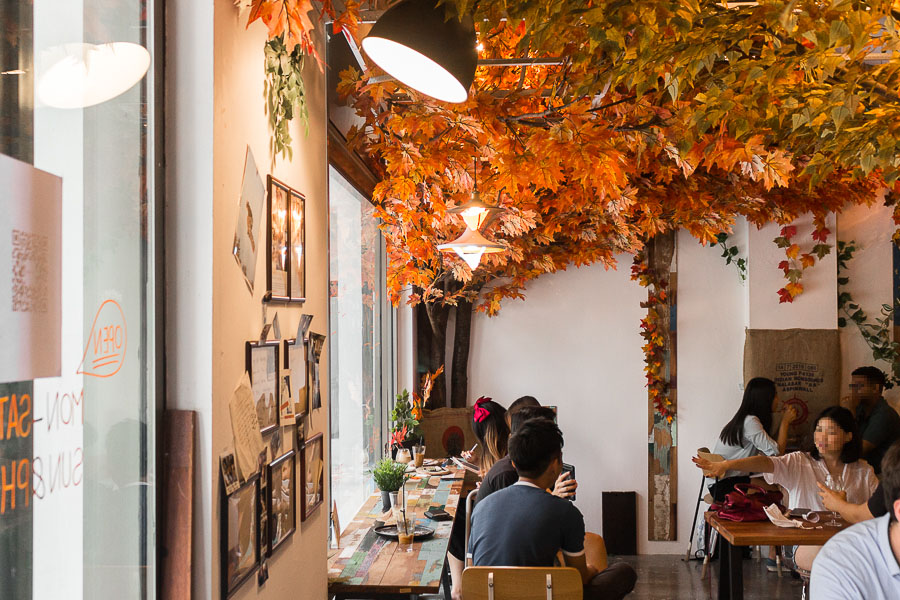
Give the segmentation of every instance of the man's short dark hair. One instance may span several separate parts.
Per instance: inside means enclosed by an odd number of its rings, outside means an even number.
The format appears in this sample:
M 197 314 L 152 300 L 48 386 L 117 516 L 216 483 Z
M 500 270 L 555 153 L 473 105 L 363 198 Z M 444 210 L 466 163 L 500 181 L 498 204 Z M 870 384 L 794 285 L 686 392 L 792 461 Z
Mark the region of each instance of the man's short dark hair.
M 520 477 L 535 478 L 540 477 L 546 470 L 553 460 L 560 457 L 563 444 L 563 435 L 555 423 L 546 419 L 539 418 L 526 421 L 520 427 L 509 439 L 509 455 Z
M 870 384 L 880 385 L 883 390 L 886 380 L 884 372 L 873 366 L 863 366 L 852 371 L 851 376 L 860 376 L 865 377 Z
M 900 499 L 900 441 L 895 441 L 887 451 L 882 459 L 881 466 L 881 481 L 884 494 L 885 504 L 890 514 L 890 521 L 897 521 L 896 515 L 894 509 L 894 503 Z
M 510 430 L 514 433 L 527 421 L 531 419 L 541 418 L 553 421 L 557 415 L 550 407 L 534 406 L 525 406 L 511 413 L 510 422 Z
M 526 407 L 540 407 L 541 405 L 535 397 L 529 395 L 525 395 L 517 399 L 509 405 L 508 411 L 510 415 L 516 411 Z

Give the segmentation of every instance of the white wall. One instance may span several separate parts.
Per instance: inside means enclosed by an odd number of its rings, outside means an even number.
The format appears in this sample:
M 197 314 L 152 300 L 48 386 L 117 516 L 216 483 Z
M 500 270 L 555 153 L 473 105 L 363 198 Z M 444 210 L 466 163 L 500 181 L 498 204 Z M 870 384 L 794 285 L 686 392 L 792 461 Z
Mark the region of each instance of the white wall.
M 259 22 L 246 29 L 246 15 L 240 16 L 232 2 L 199 0 L 173 4 L 168 12 L 167 153 L 168 358 L 167 369 L 168 406 L 199 411 L 193 598 L 208 599 L 221 597 L 219 514 L 222 491 L 218 455 L 233 445 L 228 404 L 231 393 L 244 370 L 244 341 L 257 339 L 263 323 L 262 297 L 265 286 L 264 252 L 259 253 L 253 295 L 248 290 L 232 251 L 246 146 L 250 145 L 262 177 L 269 173 L 306 195 L 307 303 L 300 305 L 268 307 L 268 322 L 278 313 L 283 337 L 292 337 L 302 312 L 314 315 L 311 331 L 328 333 L 328 257 L 325 77 L 312 59 L 307 61 L 304 74 L 309 114 L 309 136 L 297 122 L 292 127 L 293 161 L 278 160 L 273 170 L 263 92 L 265 27 Z M 330 499 L 326 496 L 324 506 L 303 523 L 297 517 L 297 531 L 268 559 L 269 581 L 259 588 L 254 577 L 242 584 L 232 598 L 323 598 L 326 594 L 326 552 Z M 323 406 L 309 417 L 304 436 L 328 431 L 327 384 L 323 391 Z M 328 342 L 321 358 L 321 380 L 328 382 Z M 265 227 L 261 228 L 258 243 L 265 249 Z
M 607 271 L 596 265 L 545 276 L 530 283 L 524 302 L 508 302 L 494 319 L 479 314 L 474 318 L 470 362 L 469 398 L 488 395 L 505 405 L 524 393 L 536 396 L 542 403 L 559 405 L 560 424 L 566 437 L 565 460 L 576 465 L 580 487 L 577 503 L 590 530 L 601 531 L 601 491 L 635 490 L 638 494 L 638 548 L 640 553 L 683 553 L 686 549 L 700 478 L 690 459 L 699 446 L 713 446 L 718 433 L 740 404 L 745 328 L 836 328 L 836 258 L 832 254 L 804 274 L 805 292 L 792 304 L 778 304 L 777 290 L 786 282 L 777 266 L 784 254 L 772 242 L 781 228 L 772 225 L 759 230 L 739 220 L 728 243 L 739 247 L 741 256 L 749 257 L 749 281 L 741 283 L 734 265 L 725 265 L 719 248 L 702 247 L 684 231 L 678 235 L 677 365 L 678 413 L 678 541 L 650 543 L 647 539 L 647 403 L 639 323 L 645 312 L 639 305 L 647 292 L 629 279 L 631 257 L 620 257 L 619 271 Z M 890 236 L 893 229 L 888 208 L 854 208 L 829 228 L 843 239 L 854 238 L 866 248 L 851 266 L 851 287 L 870 313 L 889 300 L 891 283 Z M 870 355 L 856 332 L 843 332 L 845 372 Z M 810 245 L 811 220 L 797 220 L 800 246 Z

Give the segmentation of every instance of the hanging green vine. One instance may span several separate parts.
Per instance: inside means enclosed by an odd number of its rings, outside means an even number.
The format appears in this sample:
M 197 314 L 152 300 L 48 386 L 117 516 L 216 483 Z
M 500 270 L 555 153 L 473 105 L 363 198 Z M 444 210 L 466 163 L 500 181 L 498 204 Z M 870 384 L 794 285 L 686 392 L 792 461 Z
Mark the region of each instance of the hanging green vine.
M 265 42 L 265 78 L 266 110 L 272 135 L 270 142 L 270 149 L 274 160 L 275 155 L 280 153 L 283 158 L 292 159 L 291 137 L 289 129 L 290 121 L 296 116 L 300 117 L 308 135 L 309 128 L 304 85 L 301 74 L 304 58 L 301 45 L 295 45 L 292 51 L 288 53 L 282 35 Z
M 846 242 L 838 241 L 837 265 L 838 269 L 838 327 L 846 327 L 849 321 L 855 323 L 861 335 L 872 351 L 874 359 L 887 361 L 891 366 L 885 388 L 900 382 L 900 343 L 892 341 L 892 324 L 894 312 L 894 306 L 890 304 L 883 304 L 880 311 L 883 318 L 875 318 L 873 323 L 869 323 L 868 316 L 858 304 L 854 302 L 852 295 L 846 289 L 850 279 L 845 274 L 848 264 L 857 250 L 854 240 Z
M 716 242 L 718 246 L 722 248 L 723 252 L 721 256 L 725 259 L 726 264 L 734 264 L 738 272 L 741 282 L 745 282 L 747 275 L 747 268 L 746 259 L 738 256 L 739 251 L 737 246 L 728 246 L 727 242 L 729 235 L 723 232 L 716 235 Z

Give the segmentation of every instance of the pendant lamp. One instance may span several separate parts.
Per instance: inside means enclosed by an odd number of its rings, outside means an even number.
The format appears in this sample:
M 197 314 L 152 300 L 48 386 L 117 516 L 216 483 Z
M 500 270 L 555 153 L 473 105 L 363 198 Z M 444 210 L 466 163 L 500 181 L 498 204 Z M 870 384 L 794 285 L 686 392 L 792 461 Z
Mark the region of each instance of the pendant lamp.
M 476 37 L 471 18 L 462 21 L 454 16 L 448 16 L 445 5 L 437 6 L 437 0 L 404 0 L 386 11 L 373 26 L 367 37 L 363 39 L 362 46 L 368 56 L 386 72 L 404 84 L 422 93 L 442 101 L 457 103 L 465 101 L 473 81 L 477 62 Z
M 44 53 L 41 60 L 46 66 L 39 74 L 37 85 L 37 96 L 45 104 L 54 108 L 73 109 L 83 108 L 102 103 L 123 94 L 144 77 L 151 65 L 151 56 L 147 49 L 139 44 L 128 42 L 114 42 L 103 44 L 75 43 L 51 48 Z
M 473 271 L 478 266 L 484 253 L 497 253 L 506 250 L 503 246 L 489 240 L 483 236 L 477 231 L 467 227 L 461 236 L 451 242 L 439 245 L 438 248 L 440 251 L 447 252 L 453 251 L 468 264 Z
M 504 209 L 499 207 L 490 205 L 481 200 L 480 194 L 477 190 L 473 192 L 472 199 L 468 202 L 447 211 L 448 213 L 460 215 L 469 229 L 479 232 L 483 224 L 493 215 L 504 211 Z

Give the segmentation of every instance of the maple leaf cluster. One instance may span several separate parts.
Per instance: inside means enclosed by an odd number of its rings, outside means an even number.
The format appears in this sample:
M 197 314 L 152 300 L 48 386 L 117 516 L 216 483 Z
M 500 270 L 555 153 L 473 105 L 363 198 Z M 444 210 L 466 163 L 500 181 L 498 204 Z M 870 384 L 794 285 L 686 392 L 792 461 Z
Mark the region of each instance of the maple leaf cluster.
M 641 303 L 641 307 L 647 309 L 647 316 L 642 319 L 640 324 L 641 336 L 645 342 L 642 348 L 645 364 L 644 371 L 647 382 L 648 396 L 653 403 L 656 411 L 669 422 L 673 420 L 675 413 L 675 407 L 670 395 L 671 385 L 665 374 L 666 352 L 666 329 L 662 324 L 659 312 L 660 308 L 666 305 L 668 298 L 667 290 L 668 281 L 650 268 L 647 254 L 641 250 L 633 258 L 631 278 L 648 289 L 648 300 Z

